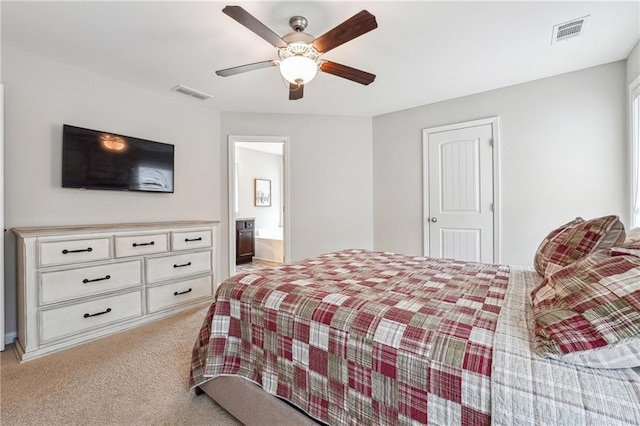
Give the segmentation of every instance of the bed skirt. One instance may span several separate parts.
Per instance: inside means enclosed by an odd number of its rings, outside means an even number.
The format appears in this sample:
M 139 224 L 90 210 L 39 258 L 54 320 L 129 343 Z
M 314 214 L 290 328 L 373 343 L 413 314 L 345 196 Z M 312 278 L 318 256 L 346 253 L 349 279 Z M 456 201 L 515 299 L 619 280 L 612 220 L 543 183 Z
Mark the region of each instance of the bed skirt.
M 198 387 L 232 415 L 246 426 L 278 425 L 283 426 L 316 426 L 322 425 L 284 401 L 268 393 L 258 386 L 246 379 L 236 376 L 221 376 L 210 380 Z

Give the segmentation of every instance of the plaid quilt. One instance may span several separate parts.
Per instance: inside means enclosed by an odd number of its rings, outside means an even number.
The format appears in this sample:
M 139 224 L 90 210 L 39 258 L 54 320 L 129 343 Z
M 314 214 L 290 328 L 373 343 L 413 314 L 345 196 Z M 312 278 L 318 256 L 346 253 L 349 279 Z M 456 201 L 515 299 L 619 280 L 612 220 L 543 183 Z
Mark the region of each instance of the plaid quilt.
M 360 250 L 346 250 L 255 273 L 239 274 L 222 283 L 201 329 L 193 351 L 190 385 L 194 387 L 220 375 L 237 375 L 255 382 L 268 392 L 286 399 L 317 419 L 330 424 L 491 424 L 491 380 L 494 334 L 509 279 L 510 267 Z

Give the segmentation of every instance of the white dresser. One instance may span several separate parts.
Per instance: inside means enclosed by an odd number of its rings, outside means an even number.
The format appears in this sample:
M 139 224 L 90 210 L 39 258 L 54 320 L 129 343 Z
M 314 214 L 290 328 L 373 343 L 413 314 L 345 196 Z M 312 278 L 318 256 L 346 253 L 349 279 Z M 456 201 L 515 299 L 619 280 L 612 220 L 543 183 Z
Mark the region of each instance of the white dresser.
M 215 279 L 217 266 L 216 241 L 217 221 L 185 221 L 179 222 L 29 228 L 12 228 L 17 237 L 17 263 L 18 336 L 15 347 L 22 360 L 27 360 L 127 329 L 195 307 L 211 303 L 216 283 Z

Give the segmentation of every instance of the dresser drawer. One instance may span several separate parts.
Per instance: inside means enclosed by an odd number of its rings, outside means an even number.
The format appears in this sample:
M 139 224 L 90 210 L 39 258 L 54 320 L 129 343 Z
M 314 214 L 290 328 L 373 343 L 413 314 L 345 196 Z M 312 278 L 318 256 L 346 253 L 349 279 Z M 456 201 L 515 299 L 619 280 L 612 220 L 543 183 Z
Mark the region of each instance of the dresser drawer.
M 149 258 L 146 261 L 146 275 L 148 283 L 156 282 L 189 275 L 212 271 L 212 265 L 211 260 L 212 252 L 207 250 L 207 251 L 177 255 Z
M 93 295 L 142 284 L 142 263 L 139 259 L 135 261 L 123 262 L 80 268 L 50 272 L 44 272 L 40 274 L 40 304 L 46 304 L 80 297 Z
M 44 343 L 64 337 L 72 335 L 127 319 L 142 316 L 142 295 L 140 291 L 122 294 L 53 309 L 44 309 L 40 311 L 40 341 Z
M 124 257 L 142 255 L 167 252 L 169 248 L 168 241 L 168 233 L 160 233 L 156 234 L 145 234 L 121 236 L 115 236 L 115 253 L 116 257 Z
M 107 259 L 111 258 L 111 237 L 98 238 L 57 241 L 42 241 L 38 243 L 39 261 L 39 266 L 46 266 L 68 264 Z
M 208 297 L 212 297 L 213 293 L 212 276 L 203 277 L 171 284 L 147 288 L 147 304 L 149 312 L 154 312 L 192 301 L 198 299 Z
M 171 233 L 171 244 L 172 250 L 183 250 L 207 247 L 212 247 L 212 234 L 211 230 L 201 230 L 199 231 L 176 231 Z
M 253 230 L 254 228 L 254 220 L 236 220 L 236 229 L 248 229 Z

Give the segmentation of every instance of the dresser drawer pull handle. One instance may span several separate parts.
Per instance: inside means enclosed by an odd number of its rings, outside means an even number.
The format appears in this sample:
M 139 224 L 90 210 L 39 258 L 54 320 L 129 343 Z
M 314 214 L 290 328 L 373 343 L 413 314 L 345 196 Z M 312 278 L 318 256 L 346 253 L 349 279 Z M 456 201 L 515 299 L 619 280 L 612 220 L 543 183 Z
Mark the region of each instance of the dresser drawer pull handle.
M 188 290 L 181 292 L 174 292 L 174 296 L 176 296 L 188 293 L 192 291 L 192 288 L 189 288 Z
M 87 252 L 91 252 L 93 248 L 89 247 L 87 249 L 69 250 L 66 249 L 62 250 L 62 254 L 74 253 Z
M 104 277 L 93 279 L 83 279 L 83 283 L 88 283 L 100 281 L 104 280 L 108 280 L 112 277 L 109 275 L 107 275 Z
M 111 312 L 111 308 L 108 308 L 104 311 L 93 314 L 86 313 L 84 314 L 84 318 L 94 317 L 97 316 L 105 314 Z
M 152 245 L 150 246 L 152 246 L 156 243 L 153 241 L 146 243 L 133 243 L 132 245 L 133 247 L 146 246 Z
M 202 241 L 202 237 L 197 237 L 199 238 L 188 239 L 190 238 L 185 238 L 185 242 L 191 242 L 198 241 Z
M 176 268 L 189 266 L 193 263 L 189 262 L 188 263 L 182 264 L 174 264 L 173 267 Z

